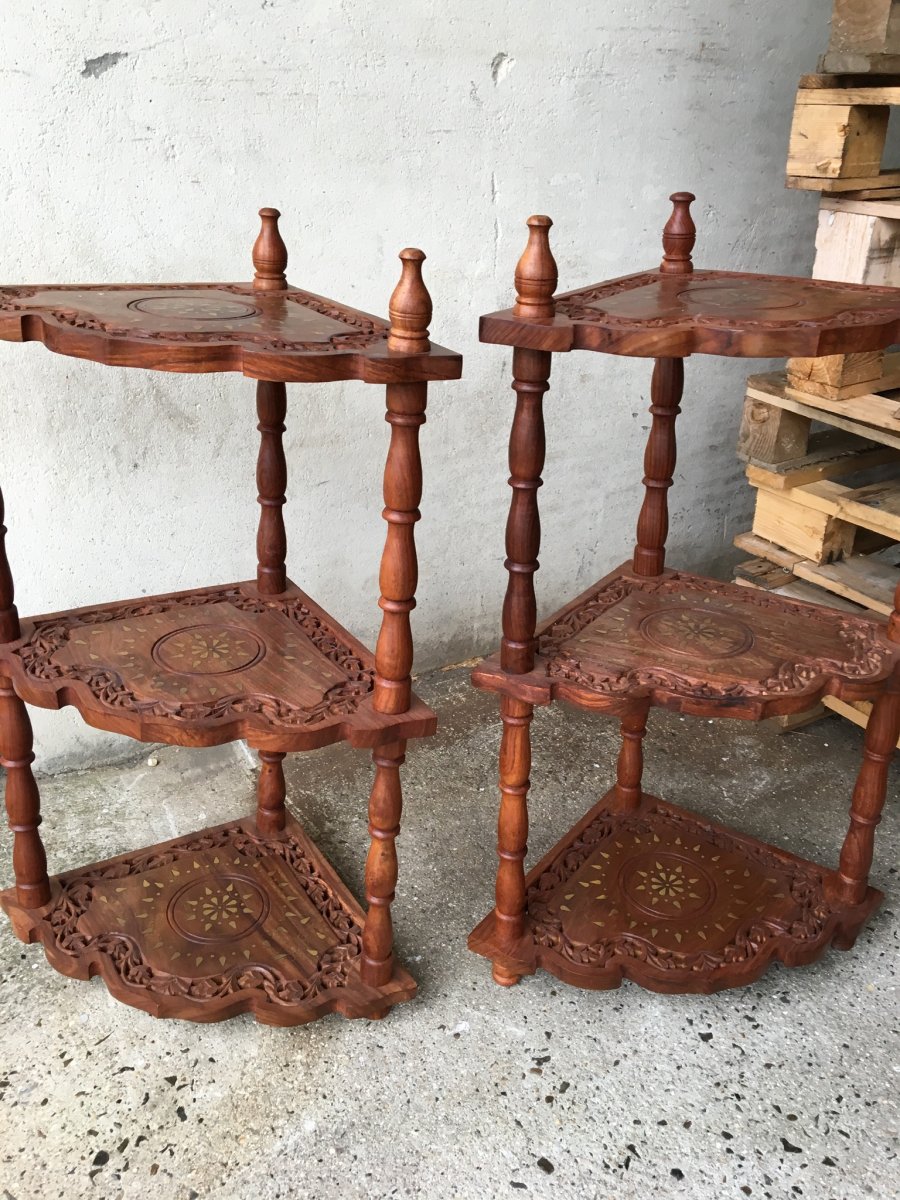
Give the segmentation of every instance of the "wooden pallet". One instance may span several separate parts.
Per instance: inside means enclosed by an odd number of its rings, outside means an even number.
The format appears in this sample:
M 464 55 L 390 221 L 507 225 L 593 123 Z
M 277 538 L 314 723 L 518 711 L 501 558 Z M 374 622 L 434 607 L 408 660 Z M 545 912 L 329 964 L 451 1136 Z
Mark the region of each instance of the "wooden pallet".
M 887 194 L 900 196 L 900 169 L 882 167 L 891 106 L 900 105 L 900 80 L 846 81 L 834 76 L 810 75 L 802 78 L 796 99 L 791 129 L 787 165 L 787 187 L 835 193 L 851 193 L 859 198 L 872 192 L 877 199 Z
M 829 45 L 820 63 L 820 70 L 833 73 L 890 74 L 900 72 L 900 2 L 893 0 L 834 0 Z
M 790 386 L 784 372 L 772 372 L 752 376 L 748 379 L 745 402 L 738 443 L 738 457 L 771 465 L 802 459 L 811 451 L 812 422 L 823 422 L 838 430 L 854 435 L 862 441 L 900 449 L 900 397 L 889 392 L 885 394 L 870 393 L 840 401 L 805 394 Z

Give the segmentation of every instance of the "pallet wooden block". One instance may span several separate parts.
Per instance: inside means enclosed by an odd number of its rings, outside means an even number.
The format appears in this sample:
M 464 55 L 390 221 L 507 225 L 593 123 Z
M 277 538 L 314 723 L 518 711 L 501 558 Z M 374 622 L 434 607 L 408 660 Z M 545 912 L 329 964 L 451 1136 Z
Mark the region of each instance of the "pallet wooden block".
M 775 463 L 803 456 L 807 449 L 813 421 L 823 422 L 863 439 L 900 449 L 900 414 L 895 397 L 870 394 L 840 402 L 806 395 L 789 386 L 784 371 L 749 376 L 738 447 L 740 457 Z M 794 420 L 780 416 L 779 412 L 792 414 Z
M 820 62 L 820 71 L 835 73 L 855 73 L 892 74 L 900 71 L 900 3 L 896 0 L 833 0 L 829 46 Z
M 752 527 L 753 533 L 815 562 L 828 562 L 852 553 L 855 530 L 853 526 L 815 508 L 797 502 L 793 497 L 794 493 L 774 492 L 760 487 L 758 491 Z
M 866 212 L 867 202 L 857 202 L 849 207 L 837 207 L 825 197 L 819 211 L 813 277 L 882 286 L 900 286 L 900 201 L 887 201 L 875 205 L 877 212 Z M 857 354 L 788 359 L 786 369 L 789 383 L 799 390 L 832 399 L 843 399 L 900 386 L 900 355 L 885 356 L 882 351 L 868 351 Z
M 893 79 L 876 86 L 870 80 L 861 85 L 841 85 L 841 80 L 818 76 L 805 76 L 801 80 L 796 99 L 790 135 L 786 173 L 788 187 L 827 192 L 851 192 L 857 195 L 867 190 L 882 195 L 885 189 L 900 188 L 900 169 L 882 167 L 889 117 L 889 108 L 900 103 L 900 86 Z

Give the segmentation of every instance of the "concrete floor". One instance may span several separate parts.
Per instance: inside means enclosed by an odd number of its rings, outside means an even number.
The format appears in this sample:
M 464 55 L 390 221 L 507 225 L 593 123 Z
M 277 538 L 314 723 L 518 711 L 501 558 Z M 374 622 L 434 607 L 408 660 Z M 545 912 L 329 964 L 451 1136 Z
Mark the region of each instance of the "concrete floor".
M 1 1200 L 142 1197 L 166 1200 L 366 1197 L 491 1198 L 517 1195 L 577 1200 L 666 1197 L 846 1200 L 899 1197 L 896 996 L 898 812 L 892 804 L 880 829 L 875 878 L 889 895 L 851 954 L 832 951 L 811 969 L 773 969 L 756 985 L 710 998 L 656 996 L 629 985 L 610 993 L 580 993 L 543 974 L 507 991 L 491 984 L 488 965 L 465 950 L 466 933 L 491 904 L 494 862 L 496 701 L 470 691 L 463 670 L 424 677 L 418 689 L 442 717 L 439 737 L 412 747 L 405 770 L 406 803 L 396 918 L 399 951 L 420 982 L 420 997 L 377 1024 L 332 1017 L 293 1031 L 257 1026 L 248 1016 L 212 1026 L 159 1022 L 110 1000 L 102 984 L 68 981 L 49 968 L 40 949 L 18 944 L 4 923 L 0 937 L 0 1192 Z M 648 741 L 647 785 L 660 794 L 815 858 L 833 861 L 839 846 L 861 739 L 857 729 L 833 718 L 788 737 L 742 722 L 709 723 L 655 712 Z M 253 782 L 247 757 L 236 747 L 211 751 L 160 750 L 159 765 L 103 769 L 44 780 L 45 832 L 52 869 L 62 869 L 237 817 L 252 804 Z M 558 707 L 535 719 L 531 855 L 541 855 L 610 781 L 617 745 L 613 723 Z M 289 794 L 295 811 L 358 895 L 366 847 L 365 806 L 371 766 L 365 754 L 338 746 L 289 761 Z

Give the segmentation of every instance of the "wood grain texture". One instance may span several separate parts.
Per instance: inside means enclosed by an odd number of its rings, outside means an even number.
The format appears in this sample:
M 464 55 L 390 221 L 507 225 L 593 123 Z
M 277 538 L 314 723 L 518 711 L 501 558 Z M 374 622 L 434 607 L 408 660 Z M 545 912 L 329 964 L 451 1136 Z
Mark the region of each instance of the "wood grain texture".
M 545 454 L 543 397 L 549 386 L 551 356 L 544 352 L 516 348 L 513 357 L 513 388 L 516 393 L 516 404 L 509 444 L 509 484 L 512 494 L 506 529 L 506 567 L 508 579 L 503 607 L 501 655 L 505 670 L 527 672 L 533 668 L 535 649 L 535 629 L 537 609 L 533 576 L 538 569 L 541 531 L 537 493 L 542 483 L 541 475 Z
M 683 359 L 687 354 L 766 355 L 878 354 L 900 330 L 900 290 L 692 269 L 693 226 L 689 193 L 673 194 L 661 268 L 552 297 L 544 257 L 550 219 L 535 221 L 517 276 L 517 307 L 481 318 L 481 340 L 512 346 L 516 412 L 509 446 L 513 503 L 507 525 L 507 586 L 500 653 L 478 663 L 472 683 L 501 695 L 499 854 L 495 908 L 470 935 L 469 947 L 491 960 L 494 981 L 508 987 L 541 966 L 565 981 L 587 988 L 615 988 L 624 977 L 661 992 L 709 992 L 750 983 L 776 960 L 792 966 L 812 962 L 832 943 L 847 949 L 883 896 L 868 885 L 876 825 L 884 800 L 887 765 L 900 724 L 900 587 L 886 626 L 842 610 L 804 603 L 763 586 L 742 587 L 666 568 L 667 496 L 677 459 L 674 424 L 683 388 Z M 810 712 L 825 698 L 851 704 L 876 701 L 839 872 L 818 866 L 643 793 L 643 745 L 650 707 L 661 706 L 690 715 L 758 720 Z M 635 556 L 537 627 L 533 575 L 538 566 L 540 526 L 536 496 L 545 450 L 541 405 L 554 353 L 577 348 L 656 358 L 642 505 Z M 621 718 L 622 742 L 613 789 L 526 875 L 532 709 L 559 699 Z M 863 497 L 830 478 L 844 471 L 832 448 L 817 457 L 809 443 L 815 411 L 784 396 L 783 377 L 779 396 L 749 390 L 741 443 L 747 458 L 813 472 L 808 482 L 771 490 L 778 502 L 800 494 L 821 525 L 846 525 L 848 542 L 857 536 L 846 519 L 850 503 L 881 530 L 895 519 L 893 500 L 882 487 Z M 863 452 L 883 456 L 873 433 Z
M 562 698 L 583 708 L 622 715 L 648 699 L 655 705 L 699 716 L 723 716 L 757 720 L 804 709 L 829 693 L 852 700 L 873 698 L 883 691 L 900 653 L 883 628 L 869 620 L 669 569 L 656 577 L 640 577 L 625 563 L 538 627 L 538 653 L 533 670 L 525 674 L 503 670 L 499 656 L 488 657 L 474 669 L 472 678 L 476 686 L 540 705 Z
M 643 485 L 645 492 L 637 527 L 637 544 L 634 551 L 633 564 L 636 574 L 649 576 L 658 575 L 665 566 L 665 547 L 669 526 L 667 493 L 672 484 L 676 461 L 676 419 L 679 414 L 684 382 L 684 365 L 681 359 L 665 358 L 656 360 L 651 383 L 651 429 L 645 452 Z
M 374 987 L 360 978 L 360 959 L 366 921 L 362 910 L 329 863 L 292 817 L 281 835 L 261 837 L 251 821 L 233 822 L 54 877 L 49 903 L 41 908 L 20 905 L 11 889 L 0 894 L 18 937 L 25 942 L 41 942 L 50 963 L 65 975 L 83 980 L 99 974 L 114 998 L 154 1015 L 209 1023 L 248 1011 L 261 1023 L 284 1026 L 306 1023 L 332 1011 L 353 1018 L 382 1016 L 393 1004 L 415 996 L 415 982 L 397 965 L 386 983 Z
M 397 742 L 374 751 L 375 776 L 369 802 L 369 833 L 371 841 L 365 869 L 365 890 L 368 913 L 362 944 L 361 979 L 372 986 L 383 986 L 389 982 L 394 972 L 393 945 L 393 928 L 391 914 L 398 874 L 396 839 L 399 833 L 402 813 L 402 796 L 399 770 L 404 761 L 405 742 Z
M 38 830 L 41 823 L 39 790 L 32 771 L 34 756 L 31 723 L 25 706 L 13 690 L 9 679 L 0 677 L 0 763 L 6 774 L 5 800 L 9 826 L 13 833 L 13 867 L 16 884 L 15 893 L 18 903 L 30 907 L 39 907 L 49 901 L 50 896 L 46 856 Z
M 276 836 L 285 829 L 287 816 L 285 807 L 286 787 L 283 764 L 285 753 L 259 750 L 260 768 L 257 786 L 257 804 L 256 829 L 261 836 Z
M 831 899 L 828 894 L 836 873 L 645 794 L 636 810 L 614 811 L 612 793 L 584 816 L 530 872 L 526 881 L 525 933 L 514 952 L 504 943 L 493 912 L 470 934 L 469 946 L 511 975 L 524 976 L 543 968 L 567 983 L 590 989 L 615 988 L 626 978 L 656 992 L 706 994 L 753 982 L 776 960 L 792 967 L 816 961 L 832 943 L 847 949 L 883 898 L 882 893 L 869 887 L 858 905 Z
M 0 672 L 10 677 L 18 695 L 30 703 L 50 708 L 73 705 L 90 725 L 143 740 L 195 746 L 214 745 L 244 737 L 254 748 L 288 752 L 313 748 L 343 739 L 361 748 L 432 733 L 436 723 L 433 715 L 417 698 L 398 716 L 375 711 L 371 699 L 375 666 L 372 654 L 290 581 L 280 596 L 265 596 L 253 581 L 65 611 L 22 621 L 22 638 L 0 646 Z
M 261 435 L 257 466 L 258 503 L 261 507 L 257 538 L 257 585 L 261 593 L 271 595 L 283 593 L 287 585 L 286 566 L 287 540 L 282 508 L 286 502 L 287 468 L 283 445 L 287 401 L 285 383 L 257 381 L 257 413 L 259 421 L 257 428 Z

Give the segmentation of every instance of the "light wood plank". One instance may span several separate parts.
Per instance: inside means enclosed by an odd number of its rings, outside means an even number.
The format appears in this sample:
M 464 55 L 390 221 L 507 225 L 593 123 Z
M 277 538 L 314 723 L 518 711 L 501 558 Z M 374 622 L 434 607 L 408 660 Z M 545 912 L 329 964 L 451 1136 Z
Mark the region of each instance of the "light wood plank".
M 798 175 L 787 175 L 785 185 L 789 188 L 819 191 L 827 193 L 851 192 L 859 199 L 870 197 L 900 196 L 900 169 L 885 169 L 871 176 L 855 178 L 828 178 Z
M 815 406 L 796 397 L 803 395 L 792 389 L 788 394 L 783 371 L 752 376 L 748 379 L 747 399 L 762 405 L 767 404 L 783 409 L 812 420 L 825 421 L 830 425 L 863 438 L 900 449 L 900 431 L 894 432 L 875 423 L 867 423 L 847 416 L 847 407 L 856 404 L 855 400 L 830 403 L 816 399 Z M 895 414 L 897 401 L 886 400 L 884 407 L 895 429 L 900 423 L 900 419 Z M 758 410 L 757 423 L 762 421 L 762 407 Z M 823 416 L 824 411 L 828 412 L 828 417 Z
M 900 462 L 900 452 L 893 448 L 870 443 L 861 443 L 852 435 L 830 429 L 825 434 L 812 436 L 830 438 L 824 446 L 802 458 L 776 464 L 766 464 L 749 461 L 746 470 L 751 485 L 777 491 L 790 489 L 808 483 L 839 477 L 892 462 Z
M 847 702 L 832 696 L 825 696 L 822 702 L 827 708 L 862 728 L 866 728 L 872 707 L 871 701 Z M 900 741 L 897 742 L 898 748 L 900 748 Z

